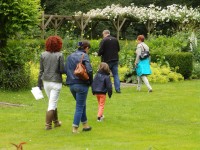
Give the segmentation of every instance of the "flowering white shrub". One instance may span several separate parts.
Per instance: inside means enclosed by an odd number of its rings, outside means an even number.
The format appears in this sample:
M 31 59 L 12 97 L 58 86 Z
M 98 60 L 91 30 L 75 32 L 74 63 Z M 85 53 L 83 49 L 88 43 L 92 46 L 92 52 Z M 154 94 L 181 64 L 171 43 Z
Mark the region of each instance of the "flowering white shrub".
M 85 17 L 89 17 L 92 19 L 96 18 L 99 19 L 107 19 L 111 20 L 112 19 L 114 20 L 118 18 L 127 18 L 132 20 L 136 20 L 143 23 L 147 26 L 147 29 L 150 28 L 148 31 L 155 27 L 155 26 L 158 21 L 163 22 L 167 22 L 171 21 L 177 23 L 178 25 L 182 24 L 181 28 L 183 28 L 185 24 L 194 25 L 192 26 L 198 25 L 196 24 L 200 22 L 200 13 L 198 9 L 188 8 L 187 6 L 177 5 L 176 4 L 170 5 L 165 8 L 158 7 L 153 4 L 149 5 L 149 7 L 140 7 L 136 6 L 133 4 L 130 6 L 123 7 L 119 5 L 115 5 L 113 4 L 110 6 L 108 6 L 103 9 L 98 9 L 100 8 L 90 10 L 86 13 L 79 12 L 75 12 L 75 16 L 79 16 L 82 15 Z

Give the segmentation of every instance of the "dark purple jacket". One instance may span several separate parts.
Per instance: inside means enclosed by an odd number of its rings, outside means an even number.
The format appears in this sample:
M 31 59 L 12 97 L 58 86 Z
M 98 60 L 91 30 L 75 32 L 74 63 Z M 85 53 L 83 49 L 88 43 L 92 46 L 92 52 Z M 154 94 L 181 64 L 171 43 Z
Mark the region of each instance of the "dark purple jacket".
M 103 39 L 101 42 L 99 47 L 100 47 L 98 54 L 98 56 L 102 56 L 101 58 L 102 60 L 100 61 L 104 62 L 117 61 L 119 60 L 119 56 L 118 53 L 120 50 L 120 48 L 118 40 L 116 38 L 109 35 L 110 36 L 108 36 L 104 38 Z
M 93 80 L 92 87 L 92 93 L 95 94 L 106 94 L 108 92 L 109 99 L 111 97 L 112 93 L 112 85 L 111 80 L 109 74 L 104 73 L 100 71 L 98 71 Z

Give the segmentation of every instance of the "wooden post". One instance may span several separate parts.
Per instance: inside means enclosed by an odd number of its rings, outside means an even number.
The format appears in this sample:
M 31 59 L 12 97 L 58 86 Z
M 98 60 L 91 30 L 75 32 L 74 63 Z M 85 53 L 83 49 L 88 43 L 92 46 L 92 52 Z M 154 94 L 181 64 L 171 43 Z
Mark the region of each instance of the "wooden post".
M 99 22 L 100 21 L 96 21 L 93 25 L 93 21 L 91 24 L 91 37 L 90 37 L 92 40 L 93 36 L 93 32 L 98 24 Z
M 120 27 L 119 23 L 120 24 L 119 16 L 117 19 L 117 38 L 119 41 L 119 33 L 120 35 L 119 31 L 120 33 L 119 25 Z
M 58 26 L 57 28 L 58 24 L 57 21 L 58 17 L 57 19 L 57 12 L 55 15 L 55 23 L 54 30 L 54 34 L 57 35 L 57 30 Z
M 118 15 L 117 20 L 118 21 L 113 21 L 113 24 L 117 31 L 117 38 L 119 41 L 119 35 L 122 27 L 127 19 L 125 18 L 124 17 L 122 22 L 120 22 L 120 18 Z
M 81 17 L 77 18 L 78 17 L 73 16 L 73 18 L 78 25 L 79 29 L 80 27 L 81 33 L 81 40 L 83 40 L 84 30 L 88 24 L 90 20 L 90 17 L 88 17 L 85 21 L 84 19 L 86 18 L 84 18 L 82 13 Z M 80 23 L 79 21 L 80 18 Z
M 81 14 L 81 40 L 83 40 L 84 32 L 83 26 L 84 28 L 83 22 L 84 24 L 83 19 L 83 14 Z

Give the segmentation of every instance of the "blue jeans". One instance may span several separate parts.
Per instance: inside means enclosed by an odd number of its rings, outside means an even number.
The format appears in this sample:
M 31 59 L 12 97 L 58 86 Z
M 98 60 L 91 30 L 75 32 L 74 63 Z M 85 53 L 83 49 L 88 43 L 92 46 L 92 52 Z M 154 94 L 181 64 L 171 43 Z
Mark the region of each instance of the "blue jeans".
M 85 84 L 72 84 L 74 85 L 70 85 L 70 90 L 73 96 L 76 101 L 76 108 L 74 116 L 73 126 L 75 127 L 79 127 L 80 121 L 83 123 L 87 123 L 86 108 L 86 102 L 89 86 Z
M 120 91 L 120 82 L 118 72 L 118 61 L 111 61 L 106 63 L 108 64 L 111 71 L 113 75 L 114 79 L 114 83 L 115 89 L 116 91 Z

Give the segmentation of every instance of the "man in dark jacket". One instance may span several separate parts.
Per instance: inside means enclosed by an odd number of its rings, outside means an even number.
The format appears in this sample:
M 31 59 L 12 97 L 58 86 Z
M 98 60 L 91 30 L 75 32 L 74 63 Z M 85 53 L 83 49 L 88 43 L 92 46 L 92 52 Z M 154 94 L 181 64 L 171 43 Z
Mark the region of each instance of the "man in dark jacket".
M 120 88 L 120 82 L 118 72 L 118 65 L 119 57 L 118 53 L 120 50 L 120 48 L 118 40 L 110 35 L 110 31 L 108 30 L 104 30 L 103 33 L 103 39 L 100 44 L 100 47 L 98 52 L 98 56 L 101 56 L 101 60 L 102 62 L 106 62 L 108 64 L 111 71 L 113 75 L 114 79 L 114 83 L 115 89 L 117 93 L 121 93 Z

